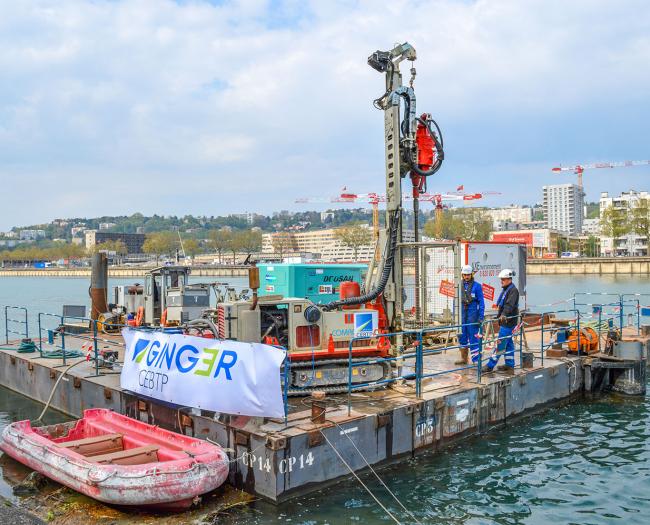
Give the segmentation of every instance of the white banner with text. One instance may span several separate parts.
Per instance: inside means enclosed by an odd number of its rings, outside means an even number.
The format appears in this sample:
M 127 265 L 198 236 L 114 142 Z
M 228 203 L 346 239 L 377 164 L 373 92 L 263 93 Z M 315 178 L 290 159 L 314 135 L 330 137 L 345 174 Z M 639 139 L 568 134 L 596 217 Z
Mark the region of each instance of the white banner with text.
M 286 352 L 275 347 L 263 344 L 211 339 L 159 332 L 149 332 L 127 328 L 121 331 L 127 346 L 120 381 L 121 387 L 132 392 L 177 405 L 230 414 L 269 417 L 284 417 L 284 407 L 282 391 L 281 368 Z

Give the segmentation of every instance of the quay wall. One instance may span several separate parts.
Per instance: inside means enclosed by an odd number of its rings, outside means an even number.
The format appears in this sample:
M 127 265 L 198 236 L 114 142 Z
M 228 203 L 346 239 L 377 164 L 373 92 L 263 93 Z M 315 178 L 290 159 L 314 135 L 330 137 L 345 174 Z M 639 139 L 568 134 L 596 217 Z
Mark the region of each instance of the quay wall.
M 80 277 L 89 278 L 91 274 L 90 266 L 81 268 L 0 268 L 0 277 Z M 219 265 L 204 266 L 197 266 L 191 267 L 191 276 L 196 277 L 242 277 L 248 275 L 247 266 Z M 152 267 L 137 267 L 111 266 L 109 269 L 109 277 L 118 278 L 143 277 Z
M 650 257 L 602 257 L 598 258 L 575 258 L 553 259 L 529 259 L 527 263 L 527 275 L 586 275 L 595 274 L 646 275 L 650 274 Z
M 529 259 L 527 263 L 527 275 L 594 275 L 609 274 L 632 275 L 650 275 L 650 256 L 646 257 L 612 257 L 590 258 L 540 259 Z M 0 268 L 0 277 L 12 276 L 17 277 L 83 277 L 88 278 L 90 274 L 90 267 L 77 268 Z M 195 277 L 242 277 L 247 276 L 247 267 L 242 265 L 204 265 L 191 267 L 191 275 Z M 109 277 L 120 278 L 143 277 L 150 267 L 111 266 L 109 270 Z M 411 274 L 408 270 L 404 273 Z

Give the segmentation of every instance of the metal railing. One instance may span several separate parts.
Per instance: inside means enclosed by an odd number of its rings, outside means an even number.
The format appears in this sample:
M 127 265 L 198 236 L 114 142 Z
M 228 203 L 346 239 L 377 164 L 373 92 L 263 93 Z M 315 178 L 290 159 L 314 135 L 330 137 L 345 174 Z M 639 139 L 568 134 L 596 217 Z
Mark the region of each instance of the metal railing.
M 10 333 L 18 335 L 25 339 L 29 338 L 28 310 L 24 307 L 8 305 L 4 307 L 5 323 L 5 340 L 6 344 L 9 344 L 9 335 Z M 21 311 L 24 312 L 24 319 L 16 319 L 8 317 L 10 312 L 17 312 Z M 17 331 L 14 329 L 22 327 L 21 331 Z M 10 323 L 12 324 L 10 329 Z
M 641 308 L 641 297 L 650 297 L 650 294 L 639 293 L 629 294 L 620 294 L 604 292 L 578 292 L 574 294 L 572 301 L 574 309 L 582 310 L 581 307 L 589 307 L 592 309 L 591 316 L 595 314 L 616 317 L 618 322 L 618 328 L 622 332 L 626 325 L 625 322 L 626 308 L 632 308 L 633 312 L 628 315 L 630 319 L 627 326 L 632 326 L 632 319 L 636 318 L 636 323 L 637 334 L 640 334 L 642 315 L 646 316 L 650 316 L 650 307 Z M 580 297 L 608 297 L 613 299 L 609 302 L 579 302 Z M 612 313 L 607 313 L 607 308 L 612 309 Z M 586 316 L 590 315 L 587 311 L 581 315 Z
M 556 344 L 564 344 L 569 342 L 571 332 L 575 330 L 578 355 L 581 355 L 581 346 L 580 310 L 574 309 L 557 310 L 542 313 L 540 327 L 540 359 L 543 367 L 545 354 L 546 350 Z M 559 327 L 557 324 L 558 319 L 554 317 L 558 314 L 570 314 L 574 317 L 567 318 L 568 323 Z M 550 340 L 545 345 L 545 334 L 550 334 Z M 545 320 L 549 320 L 545 326 Z
M 403 380 L 414 380 L 416 398 L 422 398 L 422 380 L 428 378 L 461 372 L 468 370 L 476 370 L 476 382 L 481 382 L 484 359 L 483 350 L 488 346 L 486 342 L 493 344 L 494 350 L 491 356 L 498 358 L 509 355 L 507 349 L 499 350 L 500 343 L 511 338 L 514 347 L 516 337 L 519 356 L 519 366 L 524 367 L 523 351 L 524 331 L 524 324 L 520 320 L 520 316 L 514 316 L 506 319 L 517 318 L 518 322 L 510 335 L 494 336 L 486 340 L 485 335 L 485 327 L 489 324 L 498 322 L 495 318 L 482 322 L 468 323 L 453 325 L 443 325 L 435 327 L 381 334 L 358 336 L 351 339 L 348 346 L 348 390 L 347 395 L 348 413 L 351 414 L 351 395 L 353 390 L 360 389 L 369 389 Z M 431 348 L 425 348 L 424 341 L 426 337 L 436 333 L 446 332 L 458 334 L 464 328 L 477 327 L 479 335 L 477 343 L 479 347 L 477 362 L 448 369 L 431 372 L 425 372 L 424 357 L 442 354 L 450 350 L 458 350 L 462 348 L 470 348 L 471 344 L 464 345 L 457 340 L 452 344 L 447 343 L 443 346 Z M 353 361 L 353 350 L 355 341 L 377 338 L 396 339 L 411 341 L 407 351 L 395 356 L 368 358 L 362 361 Z M 382 379 L 368 382 L 352 382 L 355 375 L 355 369 L 374 364 L 391 364 L 397 363 L 398 373 Z M 413 365 L 404 373 L 404 364 L 412 361 Z M 517 351 L 516 346 L 512 353 Z
M 500 343 L 511 338 L 519 355 L 519 368 L 524 366 L 524 345 L 526 326 L 522 319 L 526 312 L 522 312 L 517 325 L 512 334 L 500 337 L 497 333 L 488 334 L 487 326 L 494 327 L 498 321 L 492 318 L 480 323 L 453 324 L 381 334 L 374 334 L 354 337 L 348 343 L 348 410 L 351 411 L 351 392 L 362 388 L 367 389 L 402 381 L 414 381 L 415 397 L 421 398 L 423 391 L 422 383 L 424 379 L 462 372 L 475 370 L 477 382 L 481 383 L 484 365 L 488 359 L 487 350 L 493 348 L 492 356 L 499 357 L 509 354 Z M 598 349 L 600 350 L 602 332 L 612 328 L 617 320 L 619 329 L 623 328 L 624 308 L 634 308 L 636 315 L 636 327 L 640 330 L 640 316 L 650 316 L 650 307 L 641 307 L 642 297 L 650 298 L 650 294 L 576 293 L 573 298 L 574 309 L 546 311 L 542 313 L 539 328 L 541 339 L 538 358 L 543 366 L 546 350 L 557 343 L 566 344 L 570 339 L 576 342 L 578 356 L 584 355 L 582 327 L 589 326 L 598 332 Z M 38 338 L 37 347 L 41 358 L 47 350 L 46 343 L 61 354 L 55 357 L 62 359 L 63 367 L 71 357 L 79 358 L 78 350 L 70 349 L 70 341 L 85 341 L 87 359 L 94 361 L 93 377 L 115 372 L 100 371 L 102 359 L 100 347 L 125 347 L 123 340 L 103 336 L 102 329 L 107 325 L 87 317 L 66 316 L 39 311 L 36 317 L 38 325 Z M 472 346 L 461 344 L 456 336 L 465 328 L 479 328 L 477 362 L 442 370 L 426 370 L 424 358 Z M 399 355 L 383 357 L 354 358 L 355 342 L 378 338 L 385 340 L 393 340 L 394 346 L 401 346 Z M 27 308 L 16 306 L 5 306 L 5 338 L 8 344 L 10 333 L 29 338 L 29 314 Z M 374 364 L 387 364 L 393 372 L 387 377 L 373 381 L 359 382 L 356 372 L 362 367 Z M 291 387 L 291 357 L 287 353 L 281 377 L 285 415 L 285 422 L 289 411 L 288 394 Z M 118 331 L 125 327 L 148 332 L 166 330 L 166 328 L 137 327 L 109 322 L 111 331 Z M 73 334 L 68 327 L 68 321 L 79 321 L 87 326 L 87 331 Z M 454 335 L 443 344 L 432 345 L 427 342 L 446 332 Z M 583 302 L 582 296 L 609 297 L 614 299 L 610 302 Z M 558 316 L 567 315 L 564 326 L 557 326 Z M 591 308 L 590 312 L 581 311 L 585 308 Z

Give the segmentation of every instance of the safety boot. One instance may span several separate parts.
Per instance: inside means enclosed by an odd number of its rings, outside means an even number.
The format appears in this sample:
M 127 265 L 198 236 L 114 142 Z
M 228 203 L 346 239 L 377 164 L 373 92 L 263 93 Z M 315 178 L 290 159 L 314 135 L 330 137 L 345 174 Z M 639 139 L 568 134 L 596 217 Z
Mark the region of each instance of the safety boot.
M 496 367 L 498 371 L 502 372 L 509 375 L 513 375 L 514 373 L 514 367 L 507 365 L 500 365 Z
M 460 359 L 453 364 L 458 365 L 464 365 L 469 364 L 469 349 L 467 348 L 460 348 Z

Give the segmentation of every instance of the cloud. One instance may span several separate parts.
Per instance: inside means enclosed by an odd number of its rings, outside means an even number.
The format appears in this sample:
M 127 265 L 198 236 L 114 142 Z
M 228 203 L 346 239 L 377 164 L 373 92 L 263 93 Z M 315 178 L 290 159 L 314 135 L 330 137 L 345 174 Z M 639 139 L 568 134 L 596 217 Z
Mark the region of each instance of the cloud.
M 418 50 L 416 89 L 419 110 L 432 112 L 445 132 L 446 162 L 430 188 L 446 191 L 463 182 L 468 190 L 499 190 L 505 194 L 489 202 L 539 201 L 542 185 L 556 180 L 549 168 L 558 163 L 645 158 L 649 133 L 650 15 L 645 2 L 494 0 L 470 2 L 399 0 L 383 5 L 373 1 L 271 1 L 227 2 L 133 0 L 128 2 L 14 2 L 4 6 L 0 26 L 0 179 L 4 195 L 0 228 L 45 221 L 60 216 L 122 213 L 209 214 L 294 208 L 295 197 L 332 194 L 344 185 L 359 191 L 381 190 L 384 184 L 383 117 L 370 103 L 383 92 L 383 78 L 365 64 L 369 53 L 408 39 Z M 585 175 L 588 194 L 643 186 L 644 168 L 632 168 L 608 177 Z

